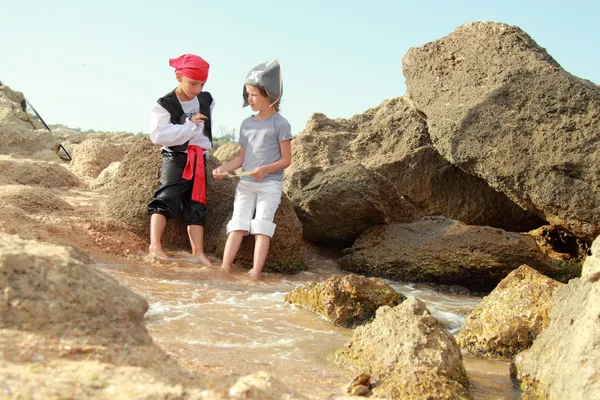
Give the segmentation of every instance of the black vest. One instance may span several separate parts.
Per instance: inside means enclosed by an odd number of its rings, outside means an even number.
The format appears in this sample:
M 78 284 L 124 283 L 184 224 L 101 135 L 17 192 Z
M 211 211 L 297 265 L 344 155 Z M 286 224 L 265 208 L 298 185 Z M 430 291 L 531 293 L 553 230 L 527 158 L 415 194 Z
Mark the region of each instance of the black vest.
M 158 99 L 157 103 L 168 111 L 171 117 L 171 124 L 184 124 L 187 117 L 184 112 L 174 90 L 162 97 Z M 210 111 L 210 107 L 213 101 L 212 95 L 208 92 L 201 92 L 197 97 L 199 101 L 199 112 L 207 117 L 204 123 L 204 133 L 212 143 L 212 126 L 211 122 L 212 118 Z M 169 147 L 170 151 L 175 151 L 182 152 L 186 150 L 189 141 L 183 144 Z

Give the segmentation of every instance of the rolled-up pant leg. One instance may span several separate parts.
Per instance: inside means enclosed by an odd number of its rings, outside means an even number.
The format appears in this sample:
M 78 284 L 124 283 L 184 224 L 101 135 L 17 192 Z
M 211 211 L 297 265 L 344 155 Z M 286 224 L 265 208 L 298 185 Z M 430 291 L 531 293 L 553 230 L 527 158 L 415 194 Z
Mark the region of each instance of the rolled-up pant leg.
M 260 234 L 272 237 L 276 228 L 276 224 L 273 223 L 275 214 L 281 201 L 282 189 L 282 183 L 278 181 L 267 181 L 263 182 L 258 182 L 258 186 L 256 204 L 256 210 L 254 218 L 251 221 L 250 234 Z

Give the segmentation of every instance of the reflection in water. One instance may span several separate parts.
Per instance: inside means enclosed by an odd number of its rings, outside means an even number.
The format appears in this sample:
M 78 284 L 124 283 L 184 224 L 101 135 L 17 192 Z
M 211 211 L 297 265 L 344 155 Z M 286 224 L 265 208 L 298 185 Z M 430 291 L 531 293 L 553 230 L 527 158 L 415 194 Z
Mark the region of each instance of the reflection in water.
M 186 367 L 208 375 L 244 375 L 262 370 L 272 374 L 280 380 L 299 391 L 314 398 L 325 398 L 342 393 L 355 374 L 331 363 L 326 359 L 330 353 L 344 346 L 352 335 L 352 330 L 334 326 L 323 318 L 300 307 L 284 302 L 284 295 L 299 285 L 313 281 L 320 282 L 335 274 L 342 274 L 335 262 L 317 254 L 309 254 L 308 271 L 293 276 L 265 273 L 263 282 L 256 284 L 247 279 L 245 271 L 237 270 L 230 276 L 223 275 L 215 268 L 199 267 L 186 258 L 179 257 L 175 263 L 164 265 L 154 265 L 135 263 L 124 265 L 102 265 L 103 269 L 148 300 L 150 307 L 146 315 L 148 329 L 156 343 Z M 452 333 L 456 334 L 464 324 L 465 315 L 482 300 L 472 296 L 442 294 L 429 289 L 419 289 L 412 285 L 388 281 L 398 292 L 423 300 L 433 315 Z M 508 377 L 508 363 L 480 360 L 465 356 L 465 365 L 472 384 L 471 391 L 475 399 L 516 398 Z

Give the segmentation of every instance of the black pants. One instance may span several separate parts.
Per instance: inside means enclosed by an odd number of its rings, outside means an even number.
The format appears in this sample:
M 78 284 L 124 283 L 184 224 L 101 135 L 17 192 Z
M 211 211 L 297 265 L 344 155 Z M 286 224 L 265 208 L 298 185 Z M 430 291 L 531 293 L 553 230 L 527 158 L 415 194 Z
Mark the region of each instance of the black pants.
M 186 225 L 197 225 L 204 226 L 206 219 L 206 206 L 191 199 L 193 184 L 193 180 L 186 180 L 182 178 L 183 171 L 185 167 L 187 159 L 187 153 L 181 152 L 170 152 L 163 150 L 162 152 L 163 160 L 160 178 L 160 185 L 156 191 L 152 200 L 148 206 L 148 214 L 151 215 L 156 213 L 164 215 L 167 219 L 178 216 L 182 216 L 183 220 Z M 204 162 L 206 171 L 206 162 L 204 156 L 201 160 L 196 160 L 196 162 Z

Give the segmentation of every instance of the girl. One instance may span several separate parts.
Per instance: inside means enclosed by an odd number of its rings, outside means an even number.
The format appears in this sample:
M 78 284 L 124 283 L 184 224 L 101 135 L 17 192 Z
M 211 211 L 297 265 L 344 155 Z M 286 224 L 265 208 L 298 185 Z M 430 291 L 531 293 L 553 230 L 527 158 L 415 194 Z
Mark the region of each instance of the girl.
M 249 272 L 251 279 L 258 281 L 268 253 L 270 242 L 276 227 L 273 220 L 281 199 L 283 170 L 291 164 L 291 125 L 279 112 L 279 106 L 282 94 L 281 66 L 277 60 L 267 66 L 265 62 L 253 68 L 247 75 L 243 90 L 244 107 L 248 105 L 258 114 L 246 118 L 241 124 L 239 141 L 240 149 L 237 157 L 213 170 L 213 176 L 218 179 L 240 167 L 250 173 L 241 177 L 236 189 L 233 214 L 232 218 L 227 225 L 228 236 L 223 256 L 222 271 L 229 272 L 244 236 L 250 234 L 255 235 L 255 245 L 253 261 L 253 267 Z

